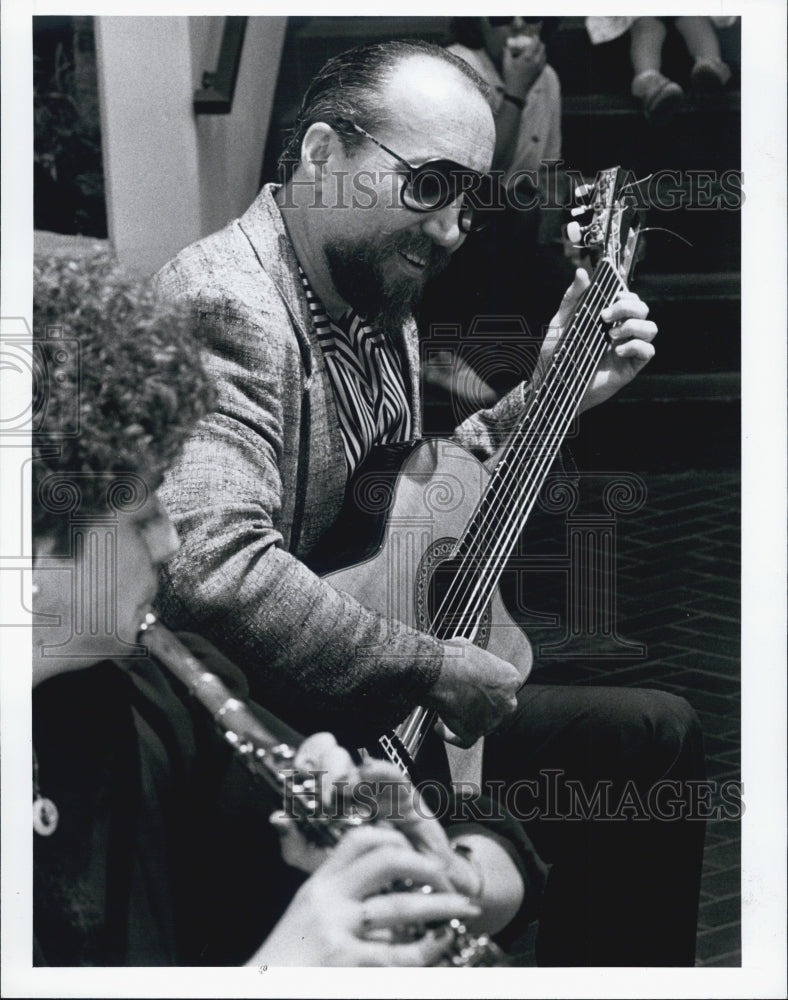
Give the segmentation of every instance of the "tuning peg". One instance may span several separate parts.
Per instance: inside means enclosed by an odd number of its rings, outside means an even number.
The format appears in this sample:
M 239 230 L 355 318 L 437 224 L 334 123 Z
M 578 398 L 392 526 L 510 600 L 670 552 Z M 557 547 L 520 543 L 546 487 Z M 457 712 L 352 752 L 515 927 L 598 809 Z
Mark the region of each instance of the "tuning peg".
M 575 188 L 575 192 L 574 193 L 576 198 L 581 199 L 592 193 L 593 189 L 593 185 L 588 184 L 584 184 Z
M 586 214 L 590 209 L 586 206 L 579 206 L 571 209 L 569 214 L 573 217 L 578 217 Z
M 578 222 L 574 221 L 568 223 L 566 229 L 566 235 L 571 244 L 578 244 L 581 242 L 582 232 L 582 228 Z

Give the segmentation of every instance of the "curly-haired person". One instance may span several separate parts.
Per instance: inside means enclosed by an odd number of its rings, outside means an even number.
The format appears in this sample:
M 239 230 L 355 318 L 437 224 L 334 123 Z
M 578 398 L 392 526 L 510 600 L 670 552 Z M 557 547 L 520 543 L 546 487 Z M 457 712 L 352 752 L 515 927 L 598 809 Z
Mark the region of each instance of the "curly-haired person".
M 126 279 L 107 256 L 77 263 L 54 257 L 36 263 L 34 320 L 37 367 L 33 444 L 34 583 L 33 686 L 34 963 L 40 965 L 346 964 L 355 965 L 432 964 L 446 949 L 448 937 L 432 929 L 408 943 L 380 939 L 381 927 L 476 917 L 482 910 L 448 886 L 445 860 L 417 853 L 399 831 L 375 827 L 350 833 L 310 879 L 280 861 L 279 835 L 268 819 L 282 801 L 251 781 L 212 732 L 207 712 L 192 704 L 174 679 L 135 639 L 157 588 L 157 567 L 177 549 L 176 531 L 154 493 L 163 474 L 214 397 L 188 324 L 178 310 L 161 311 L 149 289 Z M 206 643 L 190 635 L 191 650 L 243 697 L 244 677 Z M 436 886 L 432 895 L 380 891 L 399 879 Z M 260 718 L 279 740 L 293 738 L 286 728 L 260 709 Z M 329 734 L 322 734 L 314 759 L 339 751 Z M 435 839 L 437 821 L 424 821 Z

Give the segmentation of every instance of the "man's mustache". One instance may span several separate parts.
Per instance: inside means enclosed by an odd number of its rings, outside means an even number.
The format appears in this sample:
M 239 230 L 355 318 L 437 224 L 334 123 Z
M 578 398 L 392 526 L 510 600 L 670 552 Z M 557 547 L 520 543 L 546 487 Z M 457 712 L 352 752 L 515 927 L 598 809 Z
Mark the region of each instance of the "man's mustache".
M 394 241 L 393 249 L 399 252 L 408 253 L 425 261 L 425 277 L 432 277 L 444 270 L 451 258 L 451 253 L 444 247 L 436 245 L 432 240 L 416 238 L 404 233 L 403 236 Z

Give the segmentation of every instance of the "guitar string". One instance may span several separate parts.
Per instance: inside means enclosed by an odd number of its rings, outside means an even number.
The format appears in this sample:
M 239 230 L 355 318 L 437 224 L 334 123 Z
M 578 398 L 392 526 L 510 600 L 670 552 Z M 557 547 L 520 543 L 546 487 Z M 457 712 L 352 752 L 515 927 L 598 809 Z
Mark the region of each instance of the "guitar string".
M 598 318 L 599 302 L 585 302 L 582 307 L 587 315 L 593 305 L 595 315 L 584 317 L 591 322 L 591 328 L 580 332 L 577 345 L 565 341 L 559 350 L 564 350 L 566 356 L 563 365 L 558 365 L 547 390 L 546 398 L 539 403 L 551 402 L 555 404 L 548 411 L 547 426 L 532 425 L 528 420 L 518 430 L 518 440 L 501 463 L 502 471 L 498 483 L 491 483 L 487 493 L 500 509 L 507 510 L 502 500 L 514 500 L 514 509 L 503 523 L 512 526 L 515 532 L 522 531 L 522 507 L 528 503 L 527 486 L 541 486 L 546 463 L 553 461 L 590 379 L 597 367 L 606 346 L 606 338 L 598 336 L 601 330 Z M 486 520 L 498 539 L 502 538 L 500 517 L 495 509 L 490 508 L 486 513 Z M 501 552 L 506 552 L 506 545 L 491 546 L 492 555 L 486 560 L 494 562 Z M 480 530 L 470 542 L 480 549 L 487 542 Z M 601 298 L 613 299 L 610 281 L 600 288 Z M 612 277 L 618 280 L 619 287 L 625 287 L 614 271 Z M 566 371 L 573 379 L 567 387 Z M 577 362 L 574 355 L 583 352 Z
M 596 346 L 596 353 L 588 353 L 595 347 L 590 342 L 587 334 L 593 334 L 595 328 L 599 327 L 598 313 L 599 299 L 608 295 L 613 302 L 612 291 L 616 284 L 622 289 L 627 289 L 624 282 L 607 259 L 600 264 L 601 269 L 606 262 L 612 269 L 595 285 L 589 286 L 589 292 L 581 304 L 575 317 L 584 310 L 588 313 L 593 305 L 595 315 L 585 317 L 592 325 L 591 329 L 577 333 L 576 338 L 585 351 L 585 364 L 571 361 L 563 367 L 575 367 L 575 376 L 579 373 L 582 377 L 574 390 L 574 399 L 569 392 L 565 393 L 568 408 L 563 400 L 561 406 L 566 409 L 563 415 L 565 426 L 560 434 L 555 434 L 555 425 L 561 422 L 560 411 L 553 421 L 554 426 L 551 430 L 554 443 L 553 447 L 543 450 L 540 457 L 540 470 L 530 469 L 531 478 L 538 481 L 547 462 L 552 463 L 581 397 L 580 393 L 586 385 L 585 379 L 590 377 L 596 369 L 606 346 L 604 340 Z M 538 494 L 538 489 L 531 497 L 523 495 L 523 483 L 517 483 L 515 476 L 515 484 L 507 484 L 505 479 L 498 480 L 501 492 L 505 493 L 507 489 L 523 498 L 505 524 L 508 537 L 501 538 L 501 531 L 497 532 L 498 550 L 485 559 L 485 568 L 492 566 L 495 571 L 493 575 L 485 578 L 481 600 L 478 594 L 479 587 L 478 582 L 472 594 L 473 608 L 477 619 L 489 602 L 516 539 L 527 519 Z M 416 708 L 396 731 L 408 750 L 420 746 L 426 733 L 429 716 L 436 714 L 427 709 Z M 483 506 L 484 499 L 488 499 L 490 504 L 498 502 L 500 498 L 496 496 L 490 497 L 493 491 L 491 482 L 479 507 Z M 551 391 L 555 396 L 562 386 L 561 380 L 554 376 L 554 382 L 558 383 L 556 389 L 552 384 L 548 386 L 547 395 L 548 399 Z M 470 633 L 465 638 L 470 638 L 476 626 L 472 625 L 464 628 L 458 627 L 454 634 L 458 635 L 465 631 Z M 576 346 L 565 341 L 555 349 L 559 351 L 563 348 L 565 355 L 569 355 L 569 348 Z M 527 421 L 522 421 L 511 437 L 516 438 L 518 431 L 521 437 L 525 437 L 525 430 L 522 425 Z M 471 599 L 466 604 L 465 619 L 475 619 L 471 613 Z M 472 564 L 472 568 L 480 566 L 480 561 L 477 557 Z M 478 537 L 470 539 L 470 545 L 477 546 Z M 604 282 L 612 277 L 614 281 L 604 288 Z M 467 557 L 463 568 L 467 576 L 468 566 Z M 462 539 L 468 543 L 469 530 Z M 480 574 L 476 572 L 471 576 L 478 579 Z M 507 459 L 511 465 L 511 455 L 507 454 Z M 557 363 L 553 370 L 553 374 L 559 368 Z M 493 527 L 498 527 L 496 523 L 493 515 Z M 522 479 L 518 466 L 514 467 L 518 469 L 517 474 Z M 546 377 L 539 389 L 547 382 Z M 477 518 L 476 516 L 471 521 L 471 526 Z M 523 448 L 522 440 L 518 447 Z M 596 295 L 597 302 L 592 302 Z M 459 572 L 455 580 L 460 578 Z M 582 343 L 584 335 L 586 342 Z M 506 464 L 503 458 L 501 464 Z M 504 484 L 501 488 L 500 481 Z
M 476 628 L 476 622 L 488 603 L 521 525 L 525 523 L 537 493 L 533 493 L 531 501 L 527 495 L 513 512 L 510 521 L 510 530 L 505 533 L 497 532 L 498 550 L 485 558 L 486 565 L 482 567 L 479 558 L 474 559 L 469 574 L 467 554 L 457 578 L 463 586 L 455 596 L 455 609 L 458 596 L 465 599 L 465 605 L 452 630 L 452 635 L 471 639 Z M 424 709 L 416 709 L 403 726 L 398 730 L 398 734 L 413 758 L 423 741 L 433 713 Z M 541 463 L 542 467 L 553 460 L 557 451 L 557 442 L 554 447 L 546 450 Z M 587 358 L 586 370 L 592 374 L 599 361 L 601 350 L 598 356 Z M 451 620 L 454 608 L 450 607 L 445 610 L 444 626 L 446 620 Z M 484 576 L 478 571 L 491 568 L 497 571 L 491 576 Z M 573 412 L 581 393 L 576 390 L 572 408 Z M 472 592 L 468 598 L 468 578 L 471 582 Z M 482 521 L 482 527 L 478 534 L 483 536 L 485 525 Z M 568 412 L 566 425 L 572 416 Z
M 538 493 L 538 490 L 530 501 L 527 495 L 509 520 L 508 527 L 509 538 L 501 542 L 499 533 L 498 553 L 486 560 L 496 569 L 495 580 L 487 588 L 489 595 L 485 596 L 482 602 L 477 602 L 479 615 L 488 602 L 519 532 L 526 521 Z M 415 741 L 416 750 L 420 746 L 431 722 L 430 717 L 436 714 L 430 710 L 422 708 L 416 708 L 396 730 L 397 735 L 407 751 L 414 755 L 416 751 L 412 749 Z M 611 274 L 604 275 L 602 280 L 591 285 L 578 310 L 573 319 L 584 309 L 588 312 L 595 295 L 604 299 L 607 294 L 613 302 L 612 291 L 616 284 L 626 291 L 626 285 L 610 263 L 609 257 L 600 263 L 600 269 L 607 263 L 612 273 L 613 280 L 612 287 L 604 288 L 602 283 L 610 278 Z M 560 442 L 568 429 L 568 421 L 572 419 L 580 398 L 580 389 L 575 389 L 575 399 L 570 399 L 570 394 L 566 393 L 568 406 L 564 419 L 566 425 L 557 443 L 552 449 L 543 451 L 542 455 L 541 468 L 548 461 L 552 462 L 558 449 Z M 590 379 L 599 363 L 605 346 L 604 342 L 599 345 L 598 356 L 589 353 L 592 345 L 590 343 L 582 344 L 583 334 L 582 330 L 577 336 L 580 346 L 585 347 L 586 357 L 585 371 L 582 372 L 582 381 L 586 378 Z M 521 438 L 525 438 L 525 425 L 528 421 L 528 414 L 512 434 L 512 447 L 508 449 L 506 459 L 503 459 L 496 472 L 498 472 L 508 459 L 511 466 L 511 456 L 518 433 Z M 497 480 L 497 488 L 505 494 L 507 487 L 510 493 L 517 493 L 522 497 L 523 483 L 508 484 L 505 475 L 498 475 Z M 552 391 L 554 396 L 560 391 L 561 381 L 555 373 L 559 370 L 557 363 L 551 367 L 554 374 L 553 382 L 558 383 L 555 389 L 552 384 L 548 385 L 546 396 Z M 488 500 L 488 512 L 495 497 L 490 498 L 493 491 L 496 487 L 493 483 L 488 483 L 488 487 L 485 491 L 485 495 L 478 506 L 482 507 L 485 500 Z M 470 532 L 467 528 L 462 540 L 469 548 L 478 543 L 478 539 L 469 538 Z M 566 339 L 555 348 L 558 353 L 563 349 L 564 359 L 569 355 L 568 346 Z M 593 333 L 594 328 L 598 326 L 598 312 L 602 310 L 595 309 L 597 316 L 590 318 L 591 328 L 588 333 Z M 576 376 L 581 366 L 569 360 L 564 365 L 564 369 L 574 367 Z M 620 245 L 612 248 L 612 255 L 620 262 Z M 478 508 L 470 523 L 469 528 L 478 522 Z M 547 373 L 537 392 L 544 386 L 551 369 L 548 369 Z M 559 424 L 561 420 L 560 408 L 553 425 Z M 477 534 L 481 534 L 484 518 L 477 526 Z M 532 479 L 539 480 L 541 472 L 534 474 L 531 469 Z M 404 769 L 397 753 L 397 763 Z M 524 441 L 516 445 L 522 450 Z M 531 405 L 536 407 L 536 401 Z M 567 405 L 562 402 L 562 406 Z
M 582 343 L 583 353 L 574 365 L 575 381 L 567 390 L 564 379 L 557 377 L 540 402 L 549 402 L 561 391 L 561 408 L 545 422 L 529 425 L 521 434 L 504 474 L 487 494 L 488 501 L 472 535 L 465 538 L 465 555 L 452 602 L 446 606 L 446 614 L 461 612 L 457 623 L 461 632 L 466 634 L 482 609 L 487 604 L 507 558 L 538 494 L 538 487 L 553 461 L 575 411 L 583 390 L 598 363 L 605 344 L 600 344 L 597 350 L 591 350 L 588 343 Z M 526 476 L 512 464 L 516 458 L 525 466 L 526 458 L 528 471 Z M 498 510 L 506 510 L 506 516 L 502 518 Z
M 604 342 L 594 347 L 585 342 L 574 353 L 583 352 L 579 359 L 570 363 L 575 382 L 567 388 L 562 373 L 559 369 L 540 402 L 548 406 L 561 392 L 560 405 L 554 407 L 548 422 L 534 422 L 521 429 L 515 449 L 505 470 L 487 493 L 485 507 L 472 535 L 465 538 L 466 557 L 463 568 L 472 589 L 469 595 L 468 585 L 456 587 L 452 607 L 447 610 L 456 612 L 458 603 L 465 603 L 465 615 L 472 612 L 474 597 L 478 611 L 485 605 L 490 595 L 478 596 L 480 591 L 493 590 L 496 580 L 490 584 L 489 569 L 507 558 L 538 493 L 543 477 L 554 460 L 588 382 L 599 362 L 604 349 Z M 517 468 L 517 463 L 528 469 L 526 475 Z
M 513 432 L 504 462 L 515 468 L 514 482 L 510 482 L 512 475 L 499 475 L 495 484 L 491 481 L 457 548 L 461 549 L 464 542 L 477 549 L 482 545 L 479 536 L 497 531 L 497 552 L 486 558 L 487 568 L 491 565 L 496 568 L 495 578 L 484 589 L 490 593 L 479 600 L 479 559 L 471 560 L 467 552 L 449 590 L 457 590 L 457 581 L 465 584 L 465 590 L 453 595 L 455 602 L 461 598 L 466 601 L 465 618 L 469 615 L 472 605 L 480 614 L 488 602 L 512 547 L 538 494 L 538 489 L 531 500 L 527 495 L 505 521 L 506 533 L 502 541 L 497 515 L 491 507 L 506 498 L 506 494 L 523 496 L 523 488 L 521 466 L 512 466 L 511 457 L 516 448 L 522 450 L 526 437 L 533 439 L 535 429 L 521 426 L 528 423 L 530 414 L 525 414 L 521 423 Z M 608 271 L 601 280 L 591 285 L 575 316 L 593 309 L 595 316 L 582 316 L 579 328 L 573 332 L 576 343 L 569 343 L 567 338 L 555 350 L 564 354 L 547 370 L 531 406 L 545 406 L 561 391 L 564 374 L 574 367 L 576 380 L 585 383 L 599 364 L 600 356 L 588 352 L 594 348 L 590 338 L 599 328 L 599 302 L 610 296 L 615 286 L 626 287 L 617 273 Z M 573 399 L 570 391 L 565 392 L 566 400 L 562 400 L 558 408 L 550 411 L 553 427 L 549 429 L 555 446 L 543 450 L 538 460 L 539 470 L 531 468 L 525 471 L 525 483 L 530 478 L 535 486 L 547 461 L 552 463 L 579 401 L 579 396 L 585 385 L 575 386 Z M 432 710 L 417 707 L 397 729 L 397 735 L 410 755 L 414 756 L 423 740 Z M 584 350 L 586 357 L 579 364 L 569 357 L 571 347 Z M 445 608 L 447 594 L 435 617 L 447 618 L 449 610 Z M 562 421 L 567 425 L 562 434 L 554 433 Z M 466 625 L 457 629 L 454 636 L 470 631 Z M 468 538 L 472 526 L 476 526 L 477 538 Z M 490 496 L 497 487 L 503 496 Z M 486 500 L 488 509 L 478 518 Z M 539 400 L 539 392 L 544 388 L 545 399 Z M 467 578 L 471 580 L 472 589 L 469 597 Z M 601 261 L 600 270 L 605 266 L 609 261 Z M 582 320 L 589 326 L 582 330 Z M 603 341 L 599 348 L 603 352 L 605 345 Z
M 458 573 L 458 578 L 462 583 L 466 583 L 465 592 L 461 592 L 459 596 L 466 598 L 465 606 L 455 622 L 452 635 L 471 639 L 475 630 L 475 613 L 480 614 L 489 601 L 489 597 L 496 584 L 500 570 L 493 578 L 483 578 L 479 572 L 469 574 L 472 590 L 468 597 L 467 577 Z M 430 710 L 417 708 L 397 732 L 412 757 L 416 754 L 426 733 L 432 714 Z M 505 559 L 494 553 L 491 557 L 487 557 L 487 569 L 501 567 L 505 564 Z M 499 544 L 505 555 L 510 539 L 505 536 Z M 519 523 L 523 511 L 516 511 L 512 520 Z M 450 620 L 454 609 L 450 608 L 446 611 L 446 620 Z M 470 568 L 478 570 L 481 563 L 477 559 Z M 555 449 L 545 459 L 552 461 Z M 468 570 L 467 558 L 463 569 Z M 529 508 L 526 503 L 520 507 Z M 526 518 L 530 509 L 525 510 Z
M 449 613 L 458 609 L 458 602 L 470 606 L 473 594 L 478 590 L 480 573 L 506 549 L 511 534 L 518 531 L 522 508 L 528 497 L 523 501 L 523 490 L 540 482 L 546 461 L 552 461 L 565 432 L 564 426 L 573 418 L 582 386 L 577 385 L 591 374 L 599 359 L 589 336 L 599 332 L 598 316 L 588 317 L 591 308 L 597 314 L 599 302 L 584 300 L 581 309 L 585 312 L 573 342 L 565 342 L 556 349 L 565 351 L 543 379 L 530 410 L 538 407 L 537 421 L 533 423 L 530 411 L 513 434 L 506 457 L 501 461 L 507 465 L 496 477 L 495 472 L 475 513 L 457 546 L 457 551 L 462 553 L 460 566 L 436 616 L 444 622 L 450 620 Z M 601 287 L 595 298 L 602 301 L 613 289 Z M 574 377 L 573 382 L 566 386 L 567 374 Z M 501 523 L 507 532 L 502 543 Z M 581 329 L 583 320 L 593 328 Z M 509 502 L 514 504 L 514 510 L 506 510 Z M 583 354 L 578 362 L 575 357 L 582 349 Z M 500 510 L 508 512 L 501 519 Z M 484 553 L 490 551 L 480 559 L 477 553 Z M 467 587 L 472 586 L 470 598 Z
M 430 716 L 433 714 L 430 710 L 422 708 L 417 708 L 411 714 L 397 730 L 397 734 L 409 753 L 413 756 L 420 745 L 425 733 L 424 731 Z M 591 306 L 598 306 L 599 302 L 589 302 L 589 299 L 597 298 L 597 300 L 604 299 L 606 291 L 609 295 L 613 288 L 604 289 L 601 281 L 590 287 L 589 293 L 583 301 L 575 317 L 584 309 L 587 315 Z M 532 405 L 544 405 L 544 403 L 549 401 L 551 390 L 554 394 L 559 390 L 554 390 L 553 385 L 547 383 L 548 376 L 552 374 L 556 382 L 558 380 L 557 376 L 553 373 L 561 371 L 561 361 L 559 360 L 548 371 L 540 386 L 540 390 L 546 386 L 545 393 L 547 400 L 538 400 L 538 390 L 537 393 L 537 398 Z M 523 432 L 520 426 L 513 432 L 512 439 L 512 446 L 507 455 L 508 460 L 510 452 L 515 450 L 514 444 L 517 436 L 523 437 Z M 464 559 L 464 575 L 462 579 L 459 570 L 454 582 L 459 579 L 463 582 L 468 574 L 468 558 Z M 586 331 L 583 331 L 581 322 L 579 331 L 575 331 L 576 338 L 587 350 L 588 344 L 583 345 L 582 341 Z M 585 366 L 586 370 L 591 369 L 591 373 L 598 363 L 598 359 L 588 358 Z M 483 506 L 484 500 L 489 498 L 492 484 L 488 484 L 488 488 L 485 492 L 485 496 L 480 503 L 479 507 Z M 563 345 L 559 345 L 556 350 L 564 349 L 564 359 L 568 354 L 566 340 Z M 474 525 L 478 520 L 478 507 L 477 512 L 471 520 L 470 525 Z M 463 541 L 467 540 L 468 530 L 458 544 L 458 550 L 461 546 Z M 594 327 L 598 327 L 598 319 L 594 317 L 590 319 Z M 459 635 L 468 629 L 458 628 L 453 634 Z M 570 420 L 575 408 L 571 406 L 571 413 L 568 407 L 567 410 Z M 581 320 L 588 322 L 589 316 L 581 316 Z M 477 585 L 473 588 L 478 591 L 478 573 L 474 573 L 477 579 Z M 443 612 L 443 620 L 446 621 L 446 610 L 444 607 Z M 505 479 L 499 476 L 499 484 L 502 480 L 505 486 Z M 564 363 L 563 368 L 571 367 L 571 361 L 568 365 Z M 477 539 L 473 539 L 473 544 L 478 547 Z M 527 421 L 529 415 L 525 415 L 524 419 L 521 423 Z M 526 479 L 532 474 L 532 470 L 529 470 Z M 436 619 L 441 615 L 441 609 L 439 609 Z M 489 522 L 489 506 L 488 504 L 487 519 Z M 610 276 L 608 275 L 603 275 L 603 281 Z M 516 446 L 521 447 L 522 441 Z M 548 459 L 552 462 L 552 456 Z M 484 520 L 480 523 L 484 526 Z M 467 595 L 467 583 L 465 587 Z M 486 606 L 486 602 L 480 606 Z M 572 332 L 570 327 L 568 333 Z M 496 526 L 493 524 L 491 530 Z M 595 308 L 595 313 L 599 310 Z M 555 424 L 557 420 L 552 421 Z M 594 291 L 590 291 L 593 287 Z

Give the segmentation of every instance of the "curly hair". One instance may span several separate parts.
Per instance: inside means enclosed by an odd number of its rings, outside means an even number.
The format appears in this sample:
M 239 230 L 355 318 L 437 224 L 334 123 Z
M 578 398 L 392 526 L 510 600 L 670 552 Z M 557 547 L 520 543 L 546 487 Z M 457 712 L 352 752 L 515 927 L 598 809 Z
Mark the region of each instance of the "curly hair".
M 47 535 L 62 543 L 67 534 L 69 509 L 63 498 L 68 492 L 79 498 L 79 514 L 106 513 L 108 484 L 131 476 L 155 484 L 174 460 L 197 421 L 214 405 L 214 390 L 202 366 L 191 319 L 184 310 L 158 301 L 150 282 L 140 282 L 123 273 L 108 253 L 75 260 L 57 256 L 37 258 L 34 265 L 33 343 L 34 369 L 33 420 L 33 531 L 37 537 Z
M 438 45 L 418 39 L 396 39 L 361 45 L 329 59 L 311 82 L 302 100 L 295 124 L 285 139 L 285 145 L 278 164 L 282 183 L 289 181 L 300 159 L 302 142 L 310 126 L 316 122 L 326 122 L 339 134 L 345 152 L 352 152 L 363 140 L 352 127 L 352 122 L 372 131 L 387 123 L 389 115 L 382 101 L 382 91 L 388 77 L 400 62 L 412 56 L 426 55 L 452 65 L 488 101 L 488 86 L 468 63 Z

